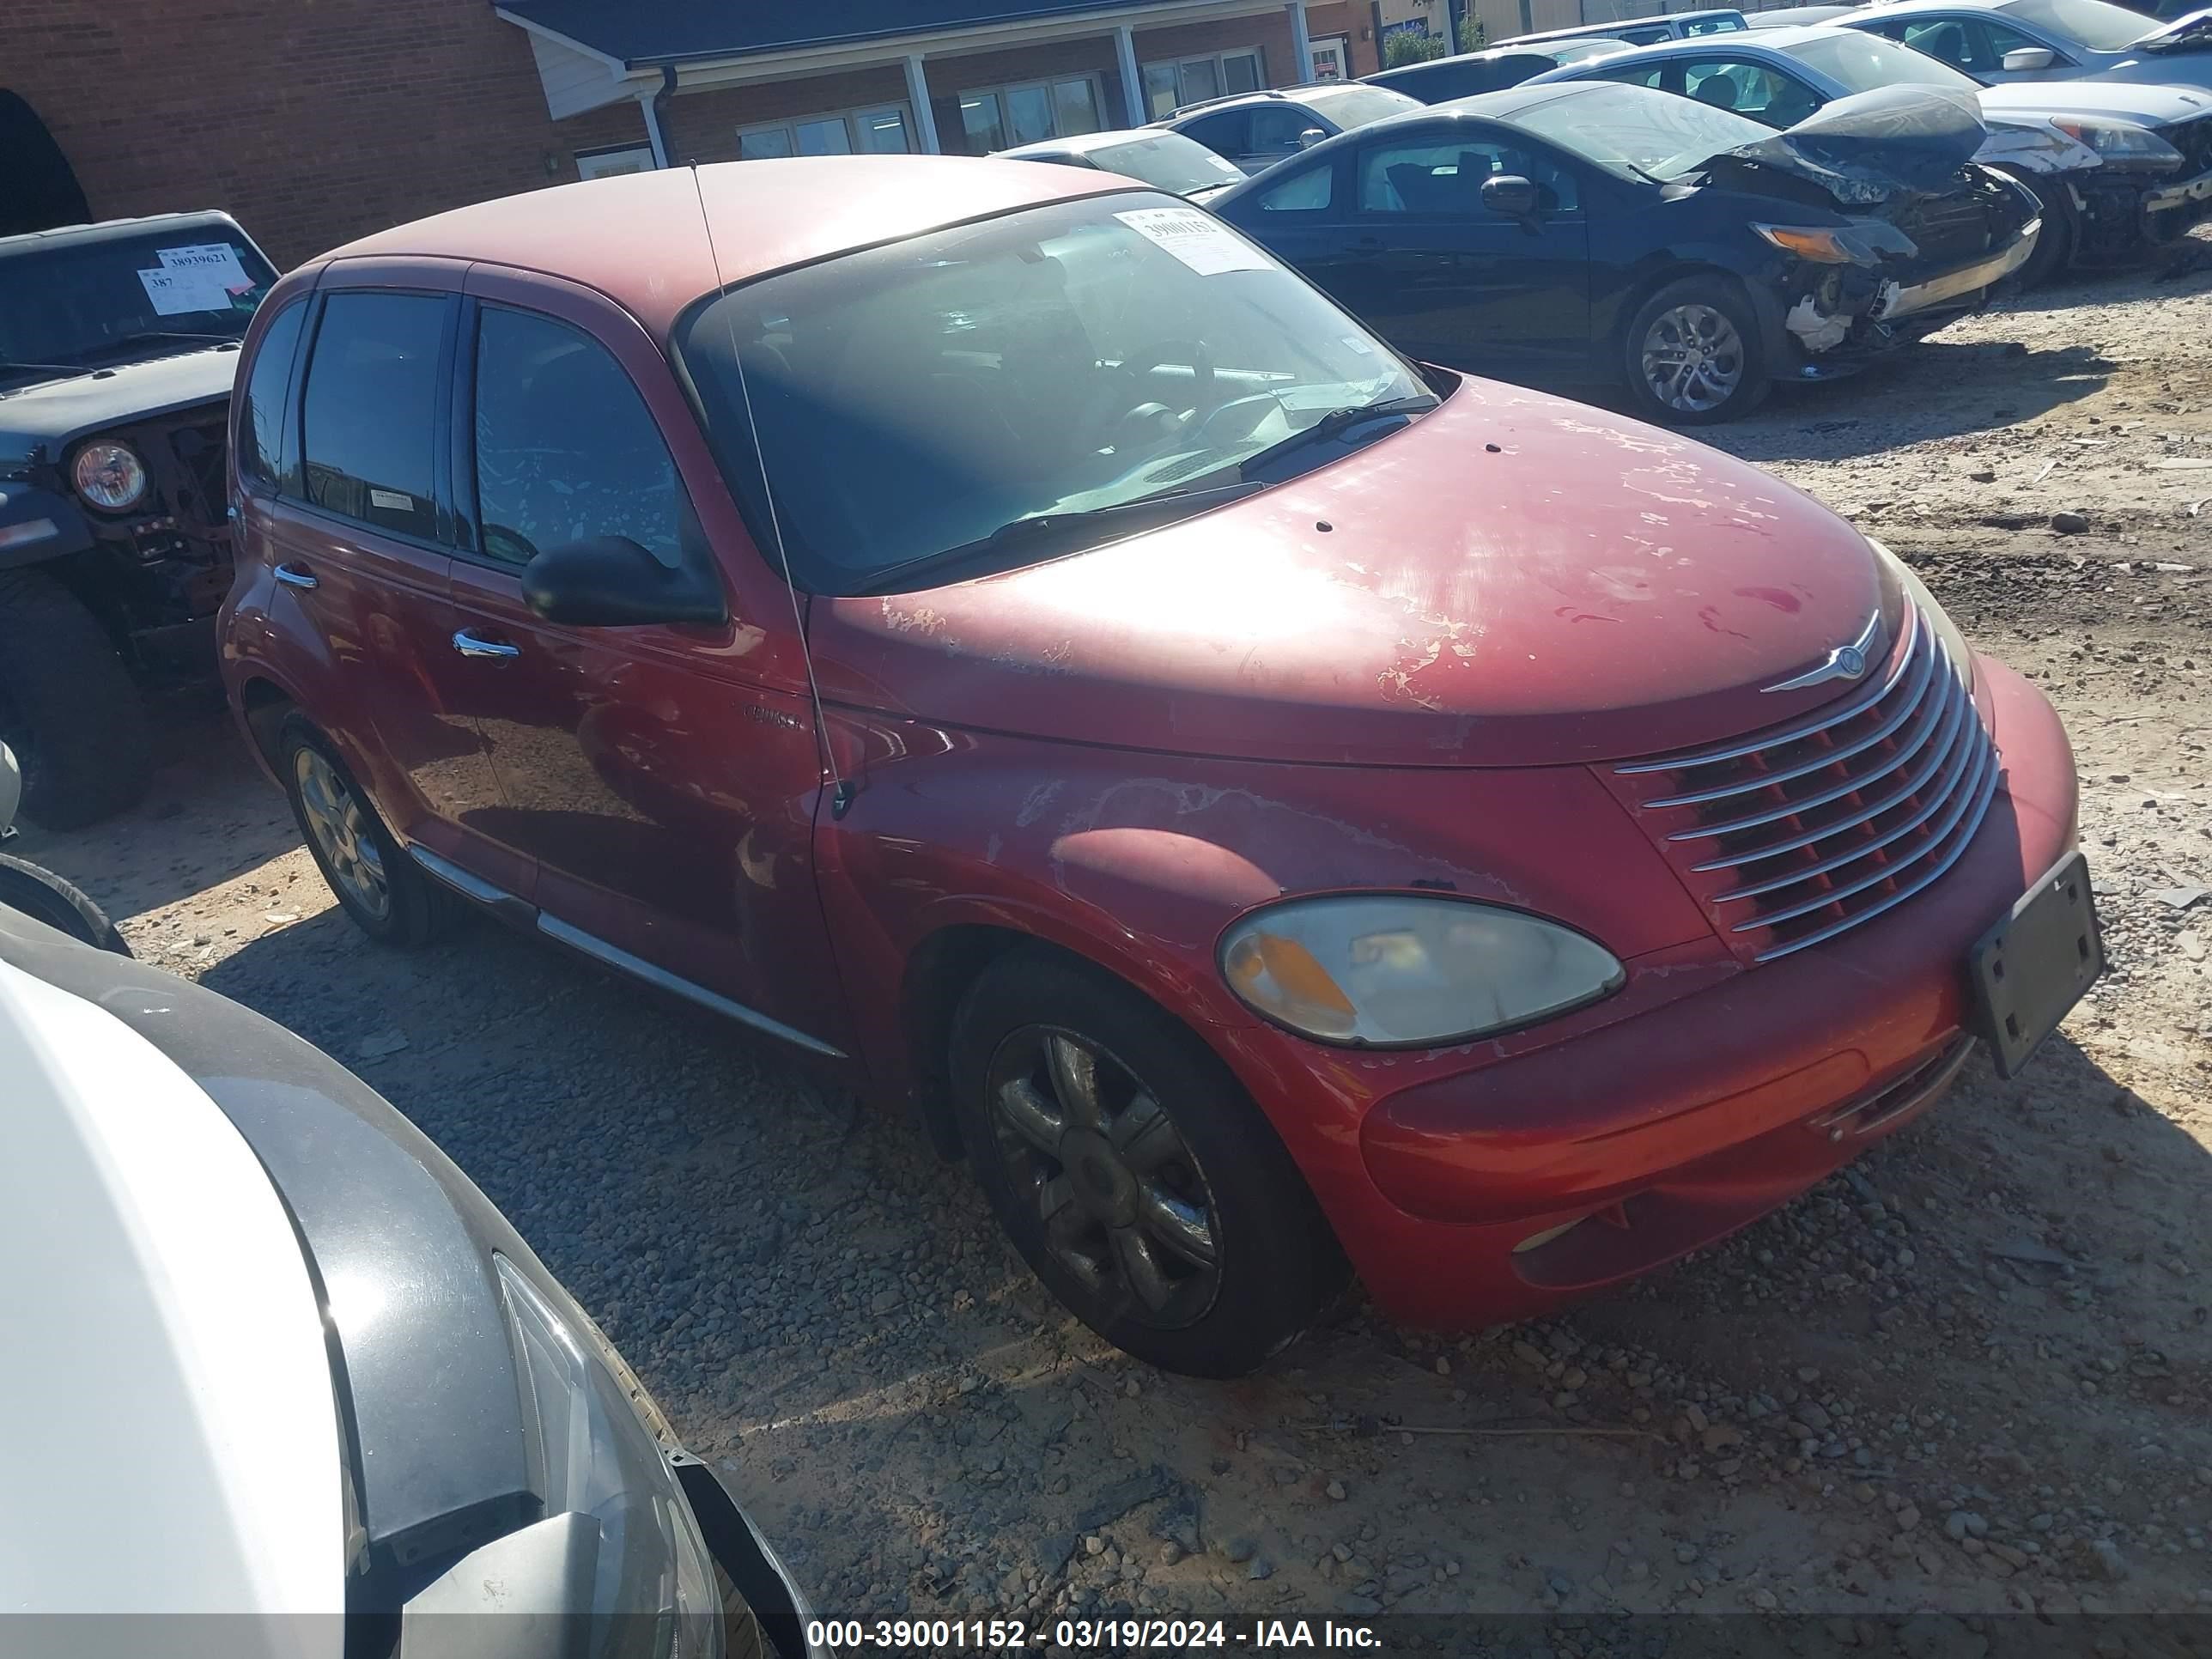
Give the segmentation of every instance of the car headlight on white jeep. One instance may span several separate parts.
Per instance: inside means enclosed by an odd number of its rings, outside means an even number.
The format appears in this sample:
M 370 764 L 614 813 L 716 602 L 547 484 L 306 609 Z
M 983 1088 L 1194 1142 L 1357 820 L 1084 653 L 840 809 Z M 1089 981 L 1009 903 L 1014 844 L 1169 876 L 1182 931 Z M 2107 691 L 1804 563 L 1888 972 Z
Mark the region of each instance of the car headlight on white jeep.
M 597 1352 L 603 1339 L 563 1316 L 503 1255 L 494 1259 L 523 1378 L 525 1402 L 532 1422 L 532 1449 L 548 1515 L 580 1515 L 597 1530 L 597 1547 L 589 1609 L 593 1629 L 588 1652 L 663 1659 L 722 1659 L 721 1620 L 713 1566 L 694 1516 L 647 1418 L 617 1372 Z
M 1568 927 L 1514 910 L 1475 901 L 1403 895 L 1343 895 L 1290 900 L 1251 913 L 1227 929 L 1220 946 L 1220 967 L 1233 993 L 1262 1018 L 1320 1041 L 1356 1046 L 1435 1046 L 1501 1032 L 1571 1010 L 1610 994 L 1626 982 L 1623 965 L 1602 946 Z
M 103 440 L 87 443 L 77 451 L 71 469 L 73 484 L 80 495 L 93 506 L 108 512 L 125 511 L 138 505 L 147 495 L 149 480 L 143 460 L 127 443 Z

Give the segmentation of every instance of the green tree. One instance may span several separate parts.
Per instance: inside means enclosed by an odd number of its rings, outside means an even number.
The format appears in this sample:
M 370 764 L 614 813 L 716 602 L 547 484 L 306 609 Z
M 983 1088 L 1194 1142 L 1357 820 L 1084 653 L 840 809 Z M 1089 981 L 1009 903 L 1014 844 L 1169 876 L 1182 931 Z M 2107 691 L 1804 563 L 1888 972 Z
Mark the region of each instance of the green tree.
M 1382 60 L 1384 68 L 1395 68 L 1430 60 L 1447 55 L 1449 48 L 1443 37 L 1401 30 L 1386 34 L 1383 43 Z
M 1458 28 L 1458 51 L 1464 52 L 1480 51 L 1487 46 L 1486 29 L 1482 19 L 1476 15 L 1470 6 L 1460 18 Z

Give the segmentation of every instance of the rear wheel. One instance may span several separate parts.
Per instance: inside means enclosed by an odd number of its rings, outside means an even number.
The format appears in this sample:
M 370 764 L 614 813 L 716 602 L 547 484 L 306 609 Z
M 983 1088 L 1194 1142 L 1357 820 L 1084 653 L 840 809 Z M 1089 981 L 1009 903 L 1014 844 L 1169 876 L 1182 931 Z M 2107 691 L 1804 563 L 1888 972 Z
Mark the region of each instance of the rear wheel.
M 1043 949 L 1023 949 L 997 960 L 970 990 L 955 1021 L 951 1065 L 962 1134 L 978 1181 L 1010 1238 L 1039 1278 L 1079 1319 L 1118 1347 L 1164 1369 L 1201 1376 L 1232 1376 L 1251 1372 L 1310 1325 L 1349 1276 L 1334 1238 L 1287 1151 L 1231 1073 L 1194 1036 L 1134 991 L 1097 970 Z
M 0 902 L 95 948 L 129 957 L 131 953 L 116 927 L 98 904 L 80 890 L 54 872 L 12 856 L 0 855 Z
M 0 737 L 15 750 L 22 770 L 22 815 L 52 830 L 76 829 L 99 821 L 133 804 L 143 793 L 151 772 L 151 742 L 139 694 L 101 623 L 65 586 L 42 570 L 0 571 Z
M 1625 334 L 1623 371 L 1631 398 L 1644 417 L 1671 425 L 1715 424 L 1746 415 L 1765 398 L 1771 385 L 1760 333 L 1749 304 L 1734 282 L 1717 275 L 1684 277 L 1662 288 L 1638 310 Z
M 380 943 L 414 946 L 429 942 L 445 931 L 459 903 L 421 872 L 376 815 L 374 808 L 324 738 L 300 714 L 288 717 L 280 733 L 280 776 L 312 856 L 341 906 L 359 927 Z

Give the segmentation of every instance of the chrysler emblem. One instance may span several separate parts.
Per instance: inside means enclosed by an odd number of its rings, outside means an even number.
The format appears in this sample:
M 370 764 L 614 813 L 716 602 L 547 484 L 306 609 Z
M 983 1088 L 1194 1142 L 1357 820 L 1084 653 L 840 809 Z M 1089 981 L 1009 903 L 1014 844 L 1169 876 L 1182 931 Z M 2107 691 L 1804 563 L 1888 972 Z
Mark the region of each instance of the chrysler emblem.
M 1881 659 L 1885 645 L 1885 625 L 1878 609 L 1856 640 L 1832 649 L 1820 664 L 1805 672 L 1763 689 L 1767 694 L 1803 689 L 1838 680 L 1856 682 L 1864 675 L 1870 665 Z

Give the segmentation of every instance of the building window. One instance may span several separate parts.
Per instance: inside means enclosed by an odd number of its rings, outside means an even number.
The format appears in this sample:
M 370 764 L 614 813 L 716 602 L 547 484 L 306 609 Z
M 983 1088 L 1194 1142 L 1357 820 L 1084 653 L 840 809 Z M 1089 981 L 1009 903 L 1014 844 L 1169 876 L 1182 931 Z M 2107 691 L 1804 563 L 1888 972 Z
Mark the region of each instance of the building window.
M 1141 70 L 1148 118 L 1157 119 L 1170 115 L 1176 109 L 1218 97 L 1256 90 L 1266 84 L 1261 52 L 1252 48 L 1146 64 Z
M 1098 76 L 1085 76 L 961 92 L 958 99 L 966 149 L 981 155 L 1053 138 L 1103 131 L 1104 100 Z
M 654 162 L 649 144 L 602 148 L 577 152 L 574 156 L 580 179 L 592 179 L 635 173 L 653 169 Z
M 738 134 L 739 159 L 746 160 L 808 155 L 912 153 L 914 148 L 910 112 L 904 102 L 896 105 L 817 115 L 742 128 Z

